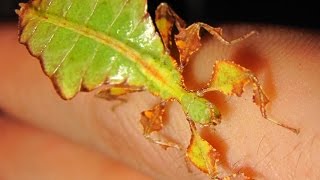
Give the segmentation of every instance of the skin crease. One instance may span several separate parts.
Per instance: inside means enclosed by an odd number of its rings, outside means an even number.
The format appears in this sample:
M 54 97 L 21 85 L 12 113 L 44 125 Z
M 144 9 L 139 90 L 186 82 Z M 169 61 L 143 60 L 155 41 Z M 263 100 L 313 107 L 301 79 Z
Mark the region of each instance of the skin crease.
M 160 100 L 146 92 L 132 94 L 127 96 L 128 102 L 112 109 L 119 102 L 109 102 L 93 97 L 94 93 L 80 93 L 70 101 L 64 101 L 55 92 L 50 80 L 44 75 L 37 60 L 30 56 L 23 45 L 18 44 L 16 25 L 2 24 L 0 29 L 1 39 L 0 104 L 1 109 L 13 118 L 3 118 L 0 122 L 0 135 L 5 133 L 1 140 L 0 160 L 2 165 L 11 162 L 12 169 L 0 165 L 0 179 L 20 179 L 29 167 L 35 174 L 29 174 L 30 179 L 55 175 L 59 179 L 70 179 L 78 177 L 79 173 L 69 173 L 75 170 L 70 167 L 70 160 L 61 159 L 61 163 L 55 163 L 57 156 L 65 157 L 68 152 L 78 152 L 74 156 L 80 166 L 82 162 L 87 165 L 87 159 L 92 159 L 88 165 L 79 167 L 81 175 L 87 169 L 88 177 L 99 179 L 118 176 L 124 179 L 132 177 L 132 173 L 142 178 L 165 179 L 208 179 L 206 175 L 193 168 L 193 172 L 189 173 L 184 161 L 184 153 L 170 147 L 166 152 L 160 147 L 145 140 L 142 134 L 142 128 L 139 123 L 140 112 L 150 108 Z M 320 134 L 319 129 L 320 85 L 319 81 L 320 73 L 320 38 L 319 34 L 300 30 L 292 30 L 281 27 L 241 26 L 229 26 L 224 29 L 224 37 L 232 39 L 252 30 L 258 30 L 260 34 L 232 46 L 226 46 L 215 40 L 206 39 L 202 48 L 194 57 L 185 74 L 187 86 L 191 89 L 201 88 L 209 80 L 214 60 L 231 59 L 255 72 L 271 101 L 267 110 L 272 117 L 291 126 L 300 128 L 301 133 L 296 135 L 261 118 L 258 107 L 252 103 L 252 94 L 249 86 L 242 97 L 224 97 L 216 93 L 207 95 L 211 99 L 215 101 L 223 116 L 222 123 L 215 127 L 215 131 L 204 130 L 203 135 L 221 154 L 221 162 L 227 171 L 231 169 L 235 171 L 239 169 L 258 179 L 320 179 Z M 189 141 L 190 131 L 179 103 L 171 103 L 168 108 L 166 128 L 163 133 L 186 147 Z M 126 167 L 121 167 L 124 171 L 108 171 L 115 159 L 138 171 L 137 173 Z M 55 156 L 44 158 L 46 151 L 40 151 L 48 145 L 48 140 L 51 144 L 50 148 L 62 150 Z M 40 154 L 32 159 L 23 158 L 33 153 Z M 94 173 L 97 168 L 105 168 L 107 172 Z M 22 157 L 21 161 L 12 161 L 12 156 Z M 30 166 L 36 161 L 44 166 Z M 26 152 L 16 150 L 18 144 L 20 149 L 26 148 Z M 40 149 L 32 151 L 30 145 Z M 19 142 L 24 138 L 28 143 Z M 62 171 L 62 167 L 71 169 Z M 104 155 L 114 160 L 105 159 Z M 18 170 L 13 174 L 10 170 Z M 34 126 L 40 129 L 34 128 L 28 126 Z M 125 172 L 129 172 L 127 177 Z

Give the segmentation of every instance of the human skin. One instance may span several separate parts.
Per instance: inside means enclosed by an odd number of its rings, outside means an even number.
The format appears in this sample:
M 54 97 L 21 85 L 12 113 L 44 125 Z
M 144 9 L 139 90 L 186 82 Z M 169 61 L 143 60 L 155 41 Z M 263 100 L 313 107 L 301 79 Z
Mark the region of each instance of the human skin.
M 194 167 L 190 174 L 184 160 L 185 152 L 170 148 L 166 150 L 146 140 L 142 134 L 142 128 L 139 124 L 140 112 L 150 108 L 160 100 L 147 92 L 134 93 L 126 96 L 127 103 L 110 102 L 94 97 L 94 92 L 80 93 L 73 99 L 69 101 L 62 100 L 55 91 L 51 82 L 41 70 L 39 61 L 29 55 L 25 47 L 17 42 L 17 27 L 12 24 L 2 24 L 0 29 L 1 39 L 0 84 L 0 107 L 7 114 L 11 116 L 0 123 L 0 137 L 3 132 L 10 134 L 0 141 L 0 179 L 20 179 L 28 167 L 34 172 L 29 179 L 34 179 L 38 172 L 44 177 L 54 175 L 59 179 L 77 177 L 87 168 L 87 177 L 99 178 L 114 177 L 118 174 L 120 178 L 130 178 L 133 174 L 142 178 L 165 179 L 204 179 L 209 178 Z M 225 26 L 224 31 L 225 39 L 233 39 L 251 30 L 256 30 L 260 33 L 232 46 L 225 46 L 215 39 L 206 36 L 202 49 L 194 55 L 191 63 L 185 70 L 185 80 L 189 89 L 201 88 L 209 80 L 214 60 L 232 60 L 250 69 L 257 75 L 271 101 L 266 110 L 275 119 L 288 125 L 299 128 L 301 132 L 297 135 L 262 118 L 258 107 L 252 103 L 252 93 L 249 86 L 241 97 L 225 97 L 217 93 L 208 95 L 209 99 L 216 103 L 222 113 L 222 123 L 211 129 L 207 127 L 202 134 L 221 154 L 220 160 L 225 170 L 242 171 L 258 179 L 320 179 L 320 134 L 319 130 L 320 84 L 320 38 L 319 33 L 302 30 L 293 30 L 282 27 L 260 26 Z M 178 103 L 171 103 L 168 108 L 167 121 L 164 134 L 185 147 L 189 144 L 190 130 L 184 114 Z M 69 160 L 62 158 L 59 164 L 57 159 L 73 151 L 81 171 L 74 173 Z M 117 165 L 123 171 L 109 170 L 116 160 L 137 171 Z M 60 152 L 50 157 L 44 149 L 48 146 L 47 138 L 53 151 L 57 148 Z M 17 146 L 11 139 L 22 149 L 37 146 L 39 150 L 26 152 L 16 150 Z M 18 169 L 13 175 L 11 169 L 2 165 L 10 163 L 12 169 Z M 31 164 L 35 161 L 44 166 L 28 166 L 29 160 Z M 31 155 L 36 152 L 38 156 L 31 159 L 22 157 Z M 12 160 L 12 156 L 21 157 L 23 162 Z M 106 172 L 93 173 L 102 167 Z M 89 166 L 80 166 L 82 161 Z M 87 159 L 92 159 L 89 164 Z

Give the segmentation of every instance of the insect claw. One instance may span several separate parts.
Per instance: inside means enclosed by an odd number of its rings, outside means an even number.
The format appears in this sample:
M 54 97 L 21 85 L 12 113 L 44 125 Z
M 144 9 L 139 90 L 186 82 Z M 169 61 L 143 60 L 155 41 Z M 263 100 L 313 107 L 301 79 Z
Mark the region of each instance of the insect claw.
M 267 119 L 269 121 L 270 121 L 275 124 L 282 127 L 287 129 L 288 130 L 289 130 L 294 133 L 297 134 L 301 133 L 300 132 L 300 129 L 298 128 L 294 128 L 287 125 L 279 122 L 273 119 L 266 117 L 264 118 Z
M 166 138 L 160 134 L 156 134 L 160 137 L 158 138 L 157 139 L 150 135 L 144 135 L 146 139 L 147 139 L 151 142 L 161 146 L 162 147 L 166 150 L 167 148 L 172 147 L 170 148 L 175 148 L 181 151 L 183 149 L 181 145 L 177 143 L 170 141 Z

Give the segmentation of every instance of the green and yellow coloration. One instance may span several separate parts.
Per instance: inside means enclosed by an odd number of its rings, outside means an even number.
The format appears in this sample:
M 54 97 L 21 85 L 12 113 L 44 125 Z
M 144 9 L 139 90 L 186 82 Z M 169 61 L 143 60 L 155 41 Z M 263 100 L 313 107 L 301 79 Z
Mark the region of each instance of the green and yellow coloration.
M 22 4 L 19 12 L 21 33 L 20 42 L 26 44 L 31 54 L 40 58 L 43 70 L 53 81 L 58 92 L 65 100 L 73 97 L 81 90 L 92 90 L 104 83 L 113 84 L 125 83 L 130 86 L 143 87 L 150 92 L 166 100 L 173 98 L 180 102 L 191 119 L 202 124 L 209 124 L 213 118 L 218 118 L 219 112 L 211 111 L 212 105 L 206 100 L 186 91 L 183 87 L 181 74 L 177 70 L 175 62 L 165 51 L 161 40 L 155 31 L 151 20 L 146 11 L 146 1 L 142 0 L 93 1 L 89 0 L 83 1 L 53 0 L 36 0 L 26 4 Z M 199 107 L 196 113 L 193 106 Z M 194 102 L 191 106 L 189 102 Z
M 182 76 L 180 72 L 188 62 L 191 54 L 198 50 L 201 45 L 199 31 L 202 27 L 222 42 L 228 44 L 244 39 L 254 33 L 250 33 L 230 43 L 221 37 L 222 32 L 220 28 L 213 28 L 203 23 L 196 23 L 187 27 L 182 19 L 177 15 L 165 4 L 161 4 L 157 11 L 156 23 L 161 37 L 156 32 L 151 19 L 146 10 L 146 0 L 84 0 L 80 1 L 74 0 L 33 0 L 26 4 L 20 4 L 21 9 L 16 12 L 20 17 L 20 42 L 26 45 L 32 55 L 39 58 L 44 72 L 52 81 L 61 97 L 65 99 L 71 99 L 80 91 L 90 91 L 106 83 L 111 87 L 99 92 L 98 96 L 107 99 L 112 99 L 127 93 L 146 90 L 163 99 L 162 103 L 150 110 L 143 112 L 141 122 L 145 130 L 145 135 L 162 130 L 162 116 L 166 100 L 176 100 L 181 104 L 185 113 L 190 121 L 198 124 L 209 125 L 220 123 L 220 113 L 216 106 L 200 95 L 206 92 L 216 90 L 220 91 L 227 95 L 235 94 L 240 96 L 244 85 L 251 82 L 256 86 L 255 101 L 259 106 L 264 117 L 267 118 L 264 107 L 268 101 L 255 77 L 250 71 L 230 62 L 218 61 L 213 77 L 207 88 L 197 93 L 189 91 L 184 87 Z M 204 148 L 213 152 L 214 148 L 197 134 L 195 126 L 192 126 L 193 139 L 188 149 L 188 157 L 193 164 L 203 171 L 212 175 L 217 175 L 216 168 L 217 157 L 199 157 L 195 156 L 199 143 Z M 177 61 L 170 55 L 173 42 L 175 43 L 180 53 L 179 70 Z M 172 38 L 171 31 L 174 26 L 178 29 L 179 33 Z M 209 158 L 213 159 L 209 166 L 205 165 Z M 171 146 L 171 144 L 158 142 L 158 144 Z

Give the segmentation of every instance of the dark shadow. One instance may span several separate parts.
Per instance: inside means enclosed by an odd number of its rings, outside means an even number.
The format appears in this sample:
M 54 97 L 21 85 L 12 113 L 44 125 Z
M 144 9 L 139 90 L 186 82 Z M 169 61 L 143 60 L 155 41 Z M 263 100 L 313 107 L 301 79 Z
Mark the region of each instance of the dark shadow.
M 228 103 L 228 96 L 226 96 L 219 92 L 209 92 L 205 94 L 204 98 L 208 100 L 215 105 L 216 105 L 222 115 L 222 117 L 227 114 L 232 110 L 229 104 Z
M 194 65 L 192 64 L 196 62 L 194 62 L 193 54 L 190 59 L 189 63 L 184 69 L 182 73 L 183 79 L 184 77 L 184 81 L 185 87 L 189 90 L 195 90 L 193 91 L 199 90 L 205 87 L 207 82 L 203 82 L 199 81 L 196 77 L 196 73 L 193 67 Z M 196 54 L 195 52 L 194 56 Z M 209 78 L 208 81 L 210 80 Z
M 222 138 L 209 127 L 205 127 L 201 129 L 201 137 L 210 143 L 217 151 L 220 155 L 219 158 L 219 162 L 222 167 L 228 171 L 233 172 L 239 172 L 243 173 L 247 176 L 254 179 L 258 177 L 262 177 L 261 174 L 256 171 L 251 167 L 247 166 L 243 167 L 239 167 L 236 169 L 235 169 L 229 164 L 228 163 L 226 155 L 228 151 L 228 146 L 223 138 Z
M 236 171 L 244 173 L 245 175 L 251 178 L 263 178 L 263 175 L 260 173 L 256 171 L 251 167 L 247 166 L 243 166 L 245 167 L 241 167 L 236 170 Z
M 201 137 L 211 144 L 217 151 L 220 154 L 219 159 L 220 159 L 219 163 L 225 168 L 229 169 L 229 167 L 227 163 L 226 152 L 227 154 L 227 148 L 228 148 L 226 143 L 224 139 L 219 136 L 218 134 L 213 132 L 212 128 L 208 127 L 205 127 L 201 129 Z
M 170 116 L 169 111 L 172 107 L 172 102 L 168 101 L 165 106 L 165 110 L 162 118 L 163 124 L 165 126 L 169 123 L 170 119 Z
M 272 74 L 272 70 L 270 69 L 269 60 L 262 56 L 256 48 L 245 46 L 247 47 L 240 47 L 236 49 L 236 50 L 231 57 L 232 60 L 236 63 L 250 70 L 255 74 L 258 75 L 263 73 L 264 77 L 263 78 L 262 88 L 263 88 L 267 96 L 270 100 L 275 99 L 277 95 Z
M 208 36 L 211 37 L 205 31 L 201 30 L 200 32 L 201 36 L 201 40 L 200 40 L 202 45 L 199 49 L 199 50 L 193 53 L 190 57 L 189 63 L 185 66 L 182 75 L 184 79 L 184 83 L 187 89 L 196 91 L 206 87 L 207 83 L 210 82 L 212 75 L 213 67 L 215 59 L 211 59 L 208 63 L 208 59 L 200 58 L 196 58 L 197 54 L 202 52 L 201 51 L 201 50 L 211 39 L 204 36 Z M 202 81 L 197 78 L 199 73 L 204 74 L 208 77 L 206 80 L 202 80 Z M 199 64 L 205 64 L 205 66 L 201 66 L 201 71 L 200 71 L 194 67 Z

